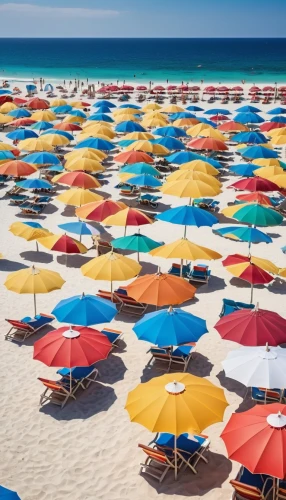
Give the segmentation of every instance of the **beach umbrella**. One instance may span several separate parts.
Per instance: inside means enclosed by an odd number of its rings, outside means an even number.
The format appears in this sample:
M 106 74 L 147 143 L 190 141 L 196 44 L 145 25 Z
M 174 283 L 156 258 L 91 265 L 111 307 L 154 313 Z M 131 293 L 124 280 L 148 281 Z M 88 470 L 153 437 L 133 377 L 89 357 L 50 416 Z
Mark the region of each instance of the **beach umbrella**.
M 48 165 L 61 165 L 60 161 L 56 155 L 48 152 L 38 152 L 27 155 L 25 158 L 25 162 L 37 165 L 47 166 Z
M 155 129 L 153 133 L 160 136 L 167 137 L 165 136 L 177 138 L 180 137 L 186 137 L 187 135 L 185 131 L 178 127 L 170 126 L 166 126 L 164 127 L 163 127 Z
M 151 143 L 163 146 L 169 150 L 182 150 L 186 149 L 186 147 L 182 142 L 177 139 L 173 137 L 166 136 L 158 139 L 153 139 L 151 142 Z M 156 151 L 155 149 L 154 153 Z
M 268 207 L 273 207 L 273 203 L 271 199 L 266 195 L 264 193 L 257 191 L 259 192 L 254 192 L 246 194 L 241 194 L 236 197 L 239 200 L 241 200 L 245 202 L 256 203 L 267 206 Z
M 84 123 L 87 120 L 81 116 L 76 116 L 69 114 L 62 120 L 62 123 L 67 123 L 78 124 L 76 125 L 80 124 L 80 125 Z
M 113 281 L 124 281 L 133 278 L 140 273 L 142 266 L 134 260 L 112 251 L 93 259 L 81 267 L 82 274 L 94 280 L 101 280 L 110 281 L 111 285 L 111 294 L 113 290 L 112 290 Z
M 91 106 L 96 107 L 102 107 L 100 106 L 105 105 L 109 107 L 110 108 L 115 108 L 116 106 L 113 102 L 106 100 L 100 100 L 96 102 Z
M 0 142 L 0 151 L 12 151 L 12 152 L 16 150 L 15 146 L 11 145 L 6 143 Z
M 38 238 L 38 242 L 46 248 L 50 250 L 68 254 L 82 254 L 87 252 L 88 250 L 81 242 L 65 234 L 61 235 L 50 234 L 50 235 Z
M 19 127 L 30 126 L 35 125 L 36 121 L 29 118 L 21 118 L 9 122 L 9 126 L 11 127 L 15 127 L 15 128 Z
M 194 153 L 190 151 L 178 151 L 167 157 L 166 160 L 170 163 L 178 164 L 179 165 L 195 160 L 200 160 L 204 159 L 201 155 Z
M 30 189 L 34 190 L 35 189 L 46 189 L 50 190 L 52 189 L 52 185 L 47 181 L 43 179 L 35 178 L 31 179 L 27 179 L 16 183 L 16 185 L 24 189 Z
M 278 166 L 274 166 L 260 167 L 257 165 L 256 166 L 255 175 L 259 176 L 261 178 L 267 179 L 271 179 L 275 176 L 282 174 L 283 174 L 284 171 L 282 167 Z
M 149 224 L 151 224 L 155 221 L 149 217 L 143 212 L 134 208 L 128 207 L 119 211 L 114 214 L 109 216 L 101 222 L 108 226 L 124 226 L 124 236 L 126 236 L 126 230 L 127 226 L 139 226 Z
M 173 126 L 181 128 L 182 127 L 189 127 L 195 125 L 199 123 L 199 120 L 196 118 L 178 118 L 173 122 Z
M 75 149 L 87 148 L 91 148 L 100 150 L 105 151 L 110 151 L 115 148 L 115 145 L 113 144 L 109 141 L 103 139 L 97 138 L 88 138 L 78 143 L 75 147 Z
M 279 146 L 282 147 L 286 145 L 286 134 L 284 135 L 278 135 L 271 138 L 271 144 L 276 146 L 279 147 Z
M 243 227 L 235 226 L 231 227 L 224 227 L 216 230 L 215 232 L 224 237 L 249 243 L 249 250 L 252 243 L 258 243 L 262 242 L 267 243 L 271 243 L 272 239 L 268 235 L 257 229 L 253 227 L 241 226 Z
M 199 150 L 218 151 L 228 150 L 228 148 L 224 142 L 223 141 L 207 137 L 208 138 L 200 138 L 192 139 L 187 145 L 191 148 Z
M 286 114 L 286 108 L 278 107 L 277 107 L 273 109 L 268 111 L 267 113 L 273 115 Z
M 119 154 L 114 157 L 114 161 L 119 163 L 130 164 L 141 162 L 147 163 L 150 164 L 154 162 L 153 158 L 147 154 L 141 151 L 131 151 L 127 152 L 124 152 Z
M 65 170 L 63 166 L 61 165 L 52 165 L 54 166 L 46 167 L 46 169 L 49 173 L 50 172 L 60 173 L 64 171 Z
M 204 111 L 204 109 L 198 106 L 194 105 L 190 105 L 185 109 L 192 112 L 195 112 Z
M 208 212 L 200 208 L 189 205 L 185 205 L 169 209 L 165 211 L 160 214 L 156 215 L 156 219 L 162 221 L 185 226 L 184 237 L 186 236 L 186 232 L 187 226 L 206 227 L 210 227 L 217 223 L 218 223 L 218 219 Z
M 285 163 L 281 161 L 276 158 L 259 158 L 253 160 L 252 163 L 259 166 L 259 167 L 276 166 L 284 168 Z
M 162 175 L 157 169 L 150 165 L 146 163 L 142 162 L 138 162 L 138 163 L 127 165 L 124 167 L 120 168 L 120 173 L 128 173 L 132 174 L 137 175 L 145 174 L 157 177 L 159 177 Z
M 65 99 L 57 98 L 55 99 L 54 99 L 50 102 L 50 106 L 52 107 L 63 106 L 68 104 L 66 100 Z
M 68 132 L 61 130 L 56 129 L 52 128 L 54 129 L 49 129 L 43 132 L 42 131 L 41 137 L 45 136 L 44 139 L 47 135 L 49 139 L 54 135 L 60 135 L 66 138 L 69 142 L 73 140 L 74 138 L 72 134 Z
M 177 305 L 193 298 L 195 294 L 196 290 L 193 286 L 182 278 L 159 272 L 154 274 L 148 274 L 139 277 L 126 287 L 127 292 L 129 296 L 142 303 L 158 306 L 173 305 Z
M 49 107 L 49 102 L 46 100 L 42 99 L 38 97 L 33 97 L 27 101 L 27 106 L 28 108 L 41 110 L 48 109 Z
M 16 177 L 24 177 L 32 174 L 36 172 L 37 171 L 36 167 L 35 167 L 28 163 L 20 160 L 12 160 L 6 162 L 1 166 L 0 167 L 0 174 L 2 175 L 6 175 Z
M 174 438 L 175 462 L 175 480 L 177 477 L 177 437 L 183 433 L 188 432 L 192 434 L 200 433 L 202 430 L 210 425 L 223 420 L 224 411 L 228 405 L 222 389 L 215 386 L 210 382 L 205 379 L 188 374 L 177 373 L 175 374 L 166 374 L 160 377 L 156 377 L 145 383 L 141 383 L 133 390 L 128 395 L 125 408 L 128 412 L 131 421 L 142 425 L 152 432 L 165 432 L 173 434 Z
M 249 130 L 247 126 L 232 120 L 230 121 L 229 121 L 219 125 L 216 129 L 222 132 L 234 132 L 247 131 Z
M 235 121 L 244 124 L 256 124 L 261 123 L 265 121 L 261 116 L 253 112 L 240 112 L 242 113 L 238 113 L 234 118 Z
M 229 458 L 238 462 L 248 469 L 252 474 L 266 474 L 274 478 L 284 479 L 286 470 L 286 405 L 278 403 L 263 405 L 257 405 L 247 411 L 232 414 L 221 435 L 226 447 Z M 269 460 L 270 453 L 273 459 Z
M 247 265 L 250 263 L 252 263 L 264 270 L 269 272 L 273 274 L 278 274 L 279 270 L 277 266 L 275 265 L 270 261 L 269 260 L 258 257 L 252 256 L 247 256 L 239 254 L 234 254 L 229 256 L 222 261 L 222 264 L 226 267 L 240 265 Z
M 38 111 L 34 112 L 31 116 L 32 119 L 36 121 L 46 121 L 50 122 L 51 121 L 55 121 L 57 118 L 55 114 L 50 110 L 46 110 L 44 111 Z
M 109 107 L 105 105 L 100 105 L 102 106 L 97 107 L 96 111 L 94 115 L 91 115 L 91 117 L 98 115 L 98 114 L 103 115 L 107 114 L 112 112 L 110 108 Z M 104 121 L 103 119 L 102 121 Z
M 66 154 L 65 154 L 64 158 L 67 160 L 75 159 L 76 158 L 77 160 L 83 158 L 95 160 L 100 162 L 107 158 L 107 154 L 99 150 L 96 150 L 92 148 L 80 148 L 82 149 L 74 150 L 72 151 Z
M 173 172 L 169 175 L 168 176 L 165 183 L 183 180 L 191 180 L 195 182 L 197 181 L 201 181 L 206 183 L 214 187 L 218 187 L 219 188 L 221 187 L 221 183 L 213 176 L 204 173 L 199 171 L 191 170 L 183 170 L 179 169 L 179 170 Z
M 112 240 L 111 245 L 116 249 L 130 250 L 131 251 L 137 252 L 137 259 L 139 263 L 139 252 L 147 253 L 151 250 L 160 246 L 164 243 L 158 242 L 147 237 L 141 234 L 140 230 L 135 234 L 130 236 L 126 236 Z
M 272 182 L 268 179 L 261 178 L 257 176 L 256 177 L 243 179 L 237 181 L 229 186 L 230 187 L 237 189 L 235 190 L 249 191 L 253 192 L 256 191 L 260 191 L 264 192 L 271 191 L 275 191 L 279 190 L 278 185 L 273 182 Z
M 8 290 L 21 294 L 33 294 L 34 298 L 34 312 L 36 316 L 36 294 L 48 293 L 55 290 L 61 289 L 65 282 L 58 273 L 46 269 L 38 268 L 34 266 L 11 273 L 8 275 L 4 284 Z
M 192 172 L 198 176 L 193 175 L 191 179 L 183 180 L 179 180 L 170 182 L 166 182 L 160 189 L 164 194 L 175 196 L 182 198 L 184 197 L 189 198 L 198 198 L 208 196 L 217 196 L 220 192 L 220 188 L 217 184 L 213 184 L 209 182 L 209 178 L 215 180 L 212 176 L 200 173 L 200 172 Z M 200 174 L 200 178 L 198 175 Z
M 192 342 L 196 342 L 208 331 L 205 320 L 181 309 L 170 306 L 169 309 L 162 309 L 162 310 L 145 314 L 143 318 L 138 321 L 133 328 L 134 331 L 139 340 L 145 340 L 161 347 L 185 344 Z
M 54 148 L 55 147 L 64 146 L 69 144 L 70 140 L 66 137 L 60 134 L 53 133 L 49 130 L 47 135 L 43 135 L 43 133 L 41 136 L 45 142 L 46 143 Z
M 76 209 L 76 214 L 79 218 L 87 220 L 93 220 L 91 221 L 101 222 L 111 215 L 115 214 L 121 210 L 127 208 L 127 207 L 124 203 L 112 200 L 113 199 L 108 199 L 99 201 L 96 202 L 88 203 L 81 207 Z
M 136 108 L 131 107 L 133 106 L 128 105 L 127 107 L 123 108 L 121 108 L 121 107 L 114 110 L 113 111 L 113 116 L 125 115 L 129 115 L 131 116 L 137 114 L 141 114 L 145 113 L 140 109 Z
M 130 144 L 126 147 L 126 151 L 143 151 L 147 153 L 152 153 L 156 155 L 161 155 L 165 156 L 170 154 L 170 152 L 168 149 L 161 145 L 156 143 L 152 143 L 146 140 L 138 140 L 140 141 L 135 141 Z
M 53 310 L 52 313 L 59 322 L 73 325 L 75 324 L 87 327 L 96 324 L 100 324 L 106 322 L 110 322 L 117 315 L 117 309 L 115 305 L 109 301 L 93 295 L 82 293 L 82 295 L 78 295 L 61 300 Z
M 77 188 L 72 188 L 66 191 L 65 191 L 56 197 L 57 200 L 63 202 L 64 204 L 79 207 L 88 203 L 94 202 L 103 199 L 103 197 L 96 193 L 92 192 L 87 189 Z
M 271 122 L 266 122 L 259 126 L 261 132 L 268 132 L 274 130 L 278 130 L 285 127 L 285 124 L 279 122 L 275 122 L 269 121 Z
M 247 203 L 243 204 L 240 204 L 229 207 L 222 210 L 222 214 L 228 217 L 233 218 L 241 222 L 249 224 L 253 224 L 255 226 L 263 226 L 265 227 L 278 225 L 282 223 L 283 217 L 278 212 L 271 209 L 263 206 L 257 203 Z
M 277 123 L 284 124 L 285 127 L 286 121 L 286 116 L 275 116 L 269 121 Z
M 104 113 L 99 110 L 97 110 L 98 112 L 88 117 L 88 121 L 95 121 L 100 122 L 113 123 L 114 121 L 111 117 Z M 110 112 L 110 111 L 111 110 L 107 111 Z
M 154 188 L 162 186 L 162 182 L 152 175 L 148 174 L 139 174 L 129 179 L 128 183 L 139 187 L 148 187 Z
M 70 104 L 66 104 L 64 105 L 51 107 L 51 111 L 52 111 L 56 114 L 68 114 L 71 110 L 72 112 L 72 106 L 68 105 Z
M 70 171 L 73 172 L 85 171 L 95 173 L 99 172 L 103 172 L 105 169 L 100 162 L 101 160 L 96 160 L 89 158 L 80 158 L 75 157 L 68 159 L 65 164 L 65 169 Z
M 13 117 L 12 117 L 8 115 L 0 114 L 0 125 L 4 125 L 9 123 L 13 121 Z
M 41 137 L 37 138 L 31 138 L 20 141 L 18 146 L 20 150 L 32 152 L 48 152 L 53 150 L 55 148 L 45 139 L 47 138 L 43 139 Z
M 267 344 L 271 346 L 277 346 L 286 342 L 286 320 L 276 313 L 269 310 L 259 309 L 258 305 L 253 309 L 245 309 L 236 311 L 221 318 L 214 327 L 219 333 L 223 339 L 233 341 L 245 346 L 264 346 Z M 277 386 L 271 386 L 272 388 Z
M 175 121 L 176 119 L 185 118 L 196 118 L 196 115 L 188 111 L 183 111 L 175 113 L 170 116 L 170 119 Z M 163 110 L 162 111 L 163 113 Z
M 161 112 L 166 113 L 175 113 L 182 112 L 186 111 L 182 107 L 175 104 L 171 104 L 167 106 L 166 106 L 161 109 Z
M 244 148 L 240 150 L 239 151 L 241 155 L 245 157 L 250 159 L 265 158 L 277 158 L 278 156 L 277 152 L 274 151 L 260 145 L 256 146 L 252 146 Z
M 0 485 L 0 499 L 3 500 L 21 500 L 19 496 L 16 492 L 6 488 Z
M 61 123 L 55 125 L 53 128 L 57 130 L 61 130 L 69 132 L 79 131 L 83 130 L 81 129 L 83 128 L 78 125 L 73 123 L 65 123 L 61 122 Z M 40 121 L 39 123 L 41 123 Z
M 205 111 L 204 110 L 204 114 L 208 114 L 212 115 L 219 114 L 229 115 L 232 113 L 228 110 L 223 108 L 211 108 L 213 109 L 209 109 Z
M 118 141 L 117 145 L 123 148 L 125 148 L 134 142 L 136 141 L 132 140 L 127 140 L 123 139 L 123 140 Z
M 127 141 L 128 140 L 134 140 L 132 141 L 139 140 L 147 140 L 154 139 L 154 135 L 149 132 L 135 132 L 137 131 L 126 134 L 124 139 Z
M 271 181 L 276 182 L 274 183 L 280 187 L 278 188 L 286 189 L 286 172 L 278 175 L 274 175 L 271 179 Z
M 9 228 L 13 235 L 18 236 L 23 238 L 27 241 L 32 241 L 37 239 L 51 234 L 48 230 L 43 228 L 40 224 L 31 222 L 16 222 L 11 224 Z M 36 240 L 36 247 L 38 252 L 38 243 Z
M 274 389 L 272 388 L 283 389 L 286 387 L 286 354 L 285 349 L 279 347 L 269 347 L 267 343 L 264 347 L 258 346 L 242 347 L 234 351 L 230 351 L 225 359 L 222 363 L 223 368 L 227 377 L 235 380 L 241 383 L 247 387 L 262 387 L 266 389 Z
M 259 144 L 264 144 L 268 142 L 267 138 L 261 133 L 259 132 L 250 131 L 248 132 L 241 132 L 233 136 L 232 136 L 231 140 L 234 142 L 242 143 Z
M 92 189 L 102 187 L 96 178 L 88 174 L 81 172 L 76 171 L 74 172 L 65 172 L 53 177 L 52 182 L 55 183 L 62 184 L 74 187 L 79 187 L 85 189 Z
M 279 136 L 285 136 L 286 134 L 286 126 L 282 128 L 278 128 L 268 132 L 267 135 L 273 138 Z
M 114 122 L 118 124 L 123 122 L 130 121 L 138 122 L 138 115 L 130 114 L 124 113 L 126 114 L 122 114 L 115 116 L 114 117 Z M 146 122 L 145 124 L 143 119 L 141 123 L 142 125 L 142 126 L 146 127 Z M 166 122 L 164 119 L 163 123 L 165 124 Z M 160 119 L 160 123 L 162 123 L 161 121 Z
M 25 129 L 17 129 L 7 134 L 6 137 L 11 140 L 16 141 L 21 141 L 28 138 L 38 138 L 38 136 L 33 130 Z
M 38 121 L 40 122 L 35 122 L 35 123 L 31 125 L 31 129 L 36 130 L 40 131 L 38 132 L 45 131 L 51 129 L 53 129 L 53 125 L 50 122 L 46 121 Z
M 219 175 L 219 170 L 218 170 L 212 166 L 209 162 L 202 160 L 194 160 L 189 162 L 188 162 L 181 165 L 180 168 L 181 171 L 194 171 L 203 173 L 209 175 L 215 176 Z
M 258 108 L 254 106 L 250 105 L 245 105 L 241 107 L 236 109 L 235 111 L 237 112 L 244 113 L 257 113 L 262 111 Z
M 115 127 L 115 131 L 119 133 L 123 133 L 138 132 L 145 132 L 145 128 L 139 123 L 133 121 L 127 120 L 129 121 L 122 122 L 116 125 Z
M 81 221 L 77 221 L 75 222 L 71 222 L 58 225 L 59 228 L 64 230 L 64 231 L 79 235 L 80 237 L 80 241 L 79 239 L 80 243 L 83 235 L 88 235 L 92 236 L 95 235 L 99 235 L 100 233 L 98 230 L 91 225 Z
M 14 111 L 18 109 L 16 105 L 13 102 L 7 101 L 1 105 L 0 106 L 0 112 L 4 114 L 8 114 L 9 112 Z
M 243 164 L 234 165 L 230 167 L 229 166 L 229 171 L 241 176 L 248 177 L 253 177 L 254 175 L 254 171 L 258 169 L 259 167 L 250 163 L 241 163 Z

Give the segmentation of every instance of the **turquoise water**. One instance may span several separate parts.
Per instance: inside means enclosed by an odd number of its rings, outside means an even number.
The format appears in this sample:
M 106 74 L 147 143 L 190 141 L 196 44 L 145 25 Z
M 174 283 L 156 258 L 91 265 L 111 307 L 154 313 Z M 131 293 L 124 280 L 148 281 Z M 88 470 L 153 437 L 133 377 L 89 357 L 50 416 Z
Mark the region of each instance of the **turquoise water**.
M 42 77 L 46 79 L 77 79 L 104 82 L 141 81 L 198 82 L 239 82 L 243 79 L 250 83 L 269 82 L 286 82 L 286 39 L 22 39 L 1 39 L 0 62 L 0 78 L 12 77 L 16 79 L 37 78 Z

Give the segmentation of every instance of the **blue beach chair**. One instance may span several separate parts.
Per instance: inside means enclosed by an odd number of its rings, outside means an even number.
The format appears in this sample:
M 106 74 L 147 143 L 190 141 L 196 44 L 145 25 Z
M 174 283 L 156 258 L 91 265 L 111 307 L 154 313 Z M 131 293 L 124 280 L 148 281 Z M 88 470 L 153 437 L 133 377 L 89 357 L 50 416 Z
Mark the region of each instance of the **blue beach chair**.
M 122 332 L 117 330 L 114 330 L 107 327 L 106 327 L 100 332 L 107 336 L 108 340 L 111 342 L 112 346 L 112 348 L 117 347 L 118 347 L 118 342 L 121 338 L 122 336 Z
M 211 273 L 208 266 L 201 264 L 196 264 L 190 271 L 187 275 L 186 277 L 191 281 L 199 282 L 204 283 L 208 283 Z
M 183 365 L 184 369 L 184 373 L 187 369 L 189 363 L 194 352 L 196 347 L 196 343 L 191 343 L 188 345 L 184 345 L 176 347 L 177 346 L 163 347 L 164 348 L 154 346 L 150 348 L 149 352 L 151 353 L 151 358 L 147 365 L 148 367 L 154 359 L 156 361 L 168 362 L 168 367 L 167 372 L 169 372 L 171 368 L 172 364 L 176 364 Z
M 12 326 L 8 332 L 5 336 L 5 340 L 13 340 L 19 342 L 24 342 L 28 337 L 36 332 L 45 326 L 51 323 L 55 319 L 54 316 L 41 313 L 32 318 L 30 317 L 25 317 L 20 320 L 6 319 L 6 321 Z
M 180 276 L 180 270 L 181 266 L 179 264 L 173 263 L 170 269 L 168 270 L 168 274 L 170 274 L 176 276 Z M 186 265 L 183 265 L 182 270 L 182 277 L 187 277 L 187 276 L 190 272 L 191 267 L 191 263 L 190 263 Z
M 250 473 L 247 469 L 242 467 L 239 472 L 235 480 L 231 480 L 230 483 L 234 489 L 232 500 L 251 500 L 249 499 L 266 500 L 269 496 L 269 495 L 273 488 L 273 479 L 269 476 L 264 475 L 260 474 L 254 474 Z
M 241 302 L 235 302 L 234 300 L 228 299 L 223 299 L 223 302 L 222 309 L 219 316 L 222 317 L 236 311 L 243 309 L 252 309 L 256 306 L 254 304 L 250 304 Z

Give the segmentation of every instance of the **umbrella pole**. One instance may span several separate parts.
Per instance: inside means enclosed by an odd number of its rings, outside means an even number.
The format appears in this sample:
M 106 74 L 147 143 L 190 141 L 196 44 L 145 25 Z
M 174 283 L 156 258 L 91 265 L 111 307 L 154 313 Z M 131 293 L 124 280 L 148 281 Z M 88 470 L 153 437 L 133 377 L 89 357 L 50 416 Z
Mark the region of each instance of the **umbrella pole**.
M 183 275 L 183 259 L 181 259 L 180 272 L 180 277 L 184 276 Z
M 36 295 L 34 292 L 34 313 L 36 317 Z
M 251 293 L 250 304 L 252 304 L 253 300 L 253 292 L 254 286 L 252 282 L 251 284 Z
M 126 236 L 126 232 L 127 226 L 125 224 L 124 233 L 124 238 Z
M 70 370 L 70 394 L 72 391 L 72 380 L 71 367 Z
M 36 240 L 36 250 L 38 253 L 39 250 L 38 243 Z
M 184 230 L 184 234 L 183 238 L 186 239 L 186 235 L 187 227 L 185 224 Z
M 175 459 L 175 480 L 177 480 L 177 437 L 175 434 L 174 439 L 174 443 Z
M 137 259 L 139 264 L 139 259 L 140 261 L 139 256 L 139 252 L 137 252 Z
M 82 239 L 82 234 L 80 234 L 80 238 L 79 240 L 81 243 Z
M 113 291 L 112 280 L 111 282 L 111 289 L 110 287 L 111 295 L 111 300 L 113 303 Z

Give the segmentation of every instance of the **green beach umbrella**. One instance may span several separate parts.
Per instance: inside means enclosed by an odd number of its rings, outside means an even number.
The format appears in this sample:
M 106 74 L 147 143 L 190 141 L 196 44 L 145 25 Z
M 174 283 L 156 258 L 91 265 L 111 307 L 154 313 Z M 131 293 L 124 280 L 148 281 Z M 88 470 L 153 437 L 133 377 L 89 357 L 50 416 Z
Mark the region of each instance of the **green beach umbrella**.
M 139 232 L 133 235 L 121 237 L 113 240 L 111 243 L 112 246 L 117 249 L 136 251 L 138 258 L 139 263 L 139 252 L 147 253 L 156 248 L 163 245 L 163 242 L 158 242 L 147 237 L 143 235 Z
M 254 225 L 255 226 L 273 226 L 281 224 L 283 220 L 283 216 L 277 212 L 271 209 L 257 203 L 253 204 L 247 204 L 240 204 L 225 208 L 222 212 L 226 217 L 230 217 L 242 222 Z

